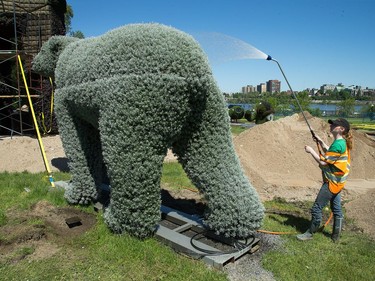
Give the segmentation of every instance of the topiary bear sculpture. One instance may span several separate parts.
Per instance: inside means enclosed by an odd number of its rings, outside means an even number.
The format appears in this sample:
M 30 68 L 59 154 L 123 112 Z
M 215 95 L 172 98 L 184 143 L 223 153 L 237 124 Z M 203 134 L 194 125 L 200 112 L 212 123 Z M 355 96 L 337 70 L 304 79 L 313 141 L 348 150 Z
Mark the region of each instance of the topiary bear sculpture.
M 46 76 L 55 76 L 56 86 L 55 111 L 64 149 L 70 161 L 71 183 L 65 194 L 66 199 L 72 204 L 88 204 L 97 197 L 97 191 L 107 171 L 111 186 L 110 203 L 104 214 L 105 220 L 110 229 L 117 233 L 127 232 L 141 238 L 153 235 L 160 218 L 160 183 L 163 161 L 168 148 L 172 148 L 190 179 L 202 193 L 207 201 L 205 220 L 207 227 L 227 237 L 247 237 L 262 225 L 264 209 L 255 190 L 244 175 L 233 146 L 228 114 L 223 97 L 215 82 L 205 55 L 196 41 L 190 36 L 173 28 L 158 24 L 134 24 L 118 28 L 96 38 L 80 39 L 65 37 L 53 37 L 43 45 L 33 64 L 34 70 Z

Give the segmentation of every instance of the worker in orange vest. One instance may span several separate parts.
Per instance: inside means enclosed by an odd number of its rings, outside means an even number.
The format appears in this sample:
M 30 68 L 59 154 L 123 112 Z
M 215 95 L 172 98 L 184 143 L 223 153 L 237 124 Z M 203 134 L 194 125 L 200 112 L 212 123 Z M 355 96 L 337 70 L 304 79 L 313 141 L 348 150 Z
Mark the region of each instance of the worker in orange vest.
M 305 151 L 310 154 L 318 163 L 323 175 L 323 184 L 319 192 L 311 210 L 312 219 L 310 227 L 305 233 L 297 235 L 297 239 L 303 241 L 313 239 L 313 233 L 319 229 L 322 219 L 322 210 L 330 201 L 330 206 L 334 216 L 334 221 L 333 232 L 331 237 L 334 242 L 339 240 L 342 228 L 343 220 L 343 215 L 341 205 L 341 197 L 340 193 L 344 186 L 350 170 L 350 152 L 352 148 L 352 135 L 350 129 L 350 125 L 347 120 L 343 118 L 333 120 L 328 120 L 330 127 L 330 131 L 334 138 L 333 142 L 330 146 L 326 145 L 322 139 L 316 135 L 312 136 L 318 145 L 319 153 L 309 146 L 305 145 Z

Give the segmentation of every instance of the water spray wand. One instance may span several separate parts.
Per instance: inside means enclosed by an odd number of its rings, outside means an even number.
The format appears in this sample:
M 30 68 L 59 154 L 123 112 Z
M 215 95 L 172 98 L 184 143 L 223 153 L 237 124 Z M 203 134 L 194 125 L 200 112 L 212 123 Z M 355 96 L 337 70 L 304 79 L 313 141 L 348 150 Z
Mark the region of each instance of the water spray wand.
M 274 59 L 269 55 L 268 55 L 266 59 L 270 61 L 272 61 L 276 62 L 283 76 L 286 81 L 289 88 L 296 101 L 303 116 L 314 139 L 317 141 L 315 134 L 312 129 L 305 115 L 297 97 L 292 89 L 286 76 L 278 61 Z

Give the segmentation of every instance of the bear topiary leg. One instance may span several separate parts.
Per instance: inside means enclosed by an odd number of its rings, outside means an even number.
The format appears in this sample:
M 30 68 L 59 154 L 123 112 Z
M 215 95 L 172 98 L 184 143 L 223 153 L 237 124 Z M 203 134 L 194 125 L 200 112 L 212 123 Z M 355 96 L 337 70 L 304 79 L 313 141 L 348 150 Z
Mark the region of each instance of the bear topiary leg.
M 97 197 L 97 191 L 96 187 L 101 183 L 103 162 L 102 157 L 98 130 L 94 128 L 91 124 L 78 117 L 73 108 L 68 108 L 67 103 L 57 99 L 55 110 L 58 120 L 59 128 L 65 152 L 69 160 L 69 166 L 72 178 L 68 188 L 65 193 L 65 197 L 69 203 L 76 204 L 88 204 Z
M 182 128 L 188 108 L 188 96 L 186 92 L 186 79 L 171 75 L 151 75 L 124 77 L 112 85 L 112 91 L 117 94 L 112 96 L 110 105 L 103 107 L 99 124 L 100 128 L 104 160 L 107 168 L 111 186 L 111 198 L 109 207 L 105 211 L 105 221 L 114 232 L 120 233 L 127 232 L 138 237 L 143 238 L 153 234 L 160 219 L 160 183 L 163 161 L 169 145 Z
M 201 101 L 195 103 L 195 111 L 191 116 L 191 120 L 187 125 L 179 141 L 175 142 L 173 150 L 178 156 L 188 176 L 204 195 L 208 204 L 205 221 L 208 227 L 219 233 L 229 237 L 247 237 L 261 226 L 264 210 L 256 192 L 244 174 L 233 146 L 229 123 L 229 118 L 222 95 L 213 83 L 208 83 L 206 92 L 201 90 Z
M 154 143 L 153 136 L 147 133 L 147 126 L 140 124 L 140 128 L 146 128 L 146 130 L 124 132 L 123 128 L 133 128 L 124 120 L 110 120 L 106 119 L 101 130 L 103 142 L 103 152 L 109 175 L 111 187 L 110 203 L 104 214 L 105 221 L 110 228 L 116 233 L 120 233 L 127 232 L 140 238 L 144 238 L 153 234 L 156 229 L 156 225 L 160 219 L 160 180 L 163 160 L 166 153 L 166 149 L 162 148 L 162 144 Z

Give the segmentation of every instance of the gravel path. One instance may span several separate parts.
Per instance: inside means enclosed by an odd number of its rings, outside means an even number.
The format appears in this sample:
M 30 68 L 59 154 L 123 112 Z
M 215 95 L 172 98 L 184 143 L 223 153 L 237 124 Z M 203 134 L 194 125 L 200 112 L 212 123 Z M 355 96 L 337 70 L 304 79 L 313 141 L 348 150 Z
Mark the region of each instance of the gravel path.
M 282 247 L 283 242 L 280 236 L 260 233 L 256 233 L 256 237 L 260 239 L 261 246 L 259 250 L 252 254 L 245 255 L 236 261 L 237 262 L 227 264 L 224 268 L 224 270 L 228 275 L 229 281 L 243 281 L 247 280 L 262 281 L 275 281 L 272 273 L 266 270 L 262 266 L 262 257 L 265 252 L 276 249 Z

